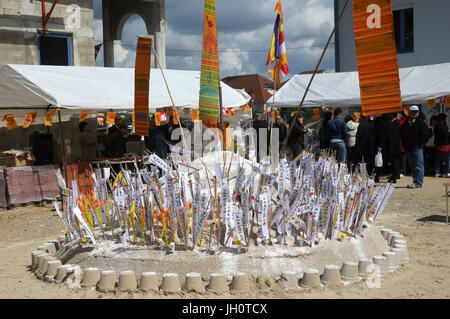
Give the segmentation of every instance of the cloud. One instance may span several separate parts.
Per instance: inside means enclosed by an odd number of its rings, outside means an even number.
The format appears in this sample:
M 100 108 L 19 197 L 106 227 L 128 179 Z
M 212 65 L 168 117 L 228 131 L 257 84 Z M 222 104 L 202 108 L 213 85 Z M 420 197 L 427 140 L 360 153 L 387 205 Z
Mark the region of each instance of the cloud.
M 221 76 L 258 73 L 267 77 L 266 62 L 276 16 L 274 9 L 276 1 L 246 0 L 229 0 L 225 1 L 216 1 L 217 19 L 219 43 Z M 283 0 L 284 28 L 287 46 L 288 61 L 291 75 L 308 70 L 313 70 L 317 62 L 334 25 L 334 17 L 333 0 Z M 200 70 L 201 60 L 203 21 L 203 1 L 166 0 L 166 12 L 167 30 L 166 37 L 166 67 L 173 69 Z M 116 66 L 133 65 L 136 41 L 136 36 L 146 34 L 144 22 L 139 16 L 133 16 L 127 22 L 124 28 L 122 45 L 117 47 Z M 334 46 L 330 45 L 321 65 L 321 69 L 334 70 Z M 94 11 L 101 10 L 100 0 L 94 0 Z M 101 17 L 101 13 L 94 12 L 95 18 Z M 100 26 L 95 22 L 96 29 Z M 96 40 L 99 34 L 96 30 Z

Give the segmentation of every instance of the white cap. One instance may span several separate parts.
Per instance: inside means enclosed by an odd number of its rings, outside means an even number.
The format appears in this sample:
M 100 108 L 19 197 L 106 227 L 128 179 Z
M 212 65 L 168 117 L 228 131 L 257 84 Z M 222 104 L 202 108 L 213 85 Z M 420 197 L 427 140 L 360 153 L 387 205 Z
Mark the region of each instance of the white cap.
M 409 110 L 410 112 L 413 111 L 419 111 L 419 107 L 415 105 L 412 105 Z

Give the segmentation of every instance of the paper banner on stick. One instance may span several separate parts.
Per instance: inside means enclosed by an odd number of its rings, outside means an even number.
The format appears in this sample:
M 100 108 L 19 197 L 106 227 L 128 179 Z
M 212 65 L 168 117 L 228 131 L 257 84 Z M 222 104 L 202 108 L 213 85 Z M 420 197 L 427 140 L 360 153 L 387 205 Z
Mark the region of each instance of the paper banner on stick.
M 56 114 L 57 110 L 56 109 L 54 110 L 49 110 L 46 114 L 45 122 L 45 126 L 50 127 L 52 126 L 52 122 L 55 114 Z
M 7 126 L 7 130 L 11 130 L 17 128 L 18 126 L 16 122 L 13 114 L 6 114 L 2 120 L 2 121 L 6 121 Z
M 428 108 L 432 108 L 436 106 L 436 100 L 434 99 L 429 99 L 431 100 L 427 100 L 427 102 Z
M 79 119 L 80 124 L 82 122 L 89 116 L 90 112 L 91 111 L 83 111 L 80 116 Z
M 362 114 L 369 115 L 397 112 L 401 110 L 401 97 L 399 73 L 397 58 L 397 51 L 394 34 L 393 17 L 392 8 L 390 0 L 352 0 L 353 12 L 354 29 L 361 96 Z
M 149 97 L 150 75 L 151 56 L 152 38 L 139 37 L 138 41 L 136 54 L 135 75 L 135 134 L 143 136 L 148 136 L 149 132 Z
M 247 104 L 243 106 L 244 112 L 247 113 L 251 111 L 249 110 L 251 110 L 249 105 Z
M 192 110 L 192 120 L 193 122 L 196 121 L 200 120 L 199 115 L 199 111 L 197 110 Z
M 450 95 L 449 95 L 447 96 L 446 97 L 445 102 L 445 106 L 446 108 L 450 108 Z
M 31 113 L 27 113 L 25 117 L 25 122 L 23 127 L 26 128 L 28 128 L 35 120 L 37 116 L 37 112 L 29 112 Z
M 107 124 L 113 125 L 115 124 L 116 112 L 107 112 L 107 116 L 106 121 Z

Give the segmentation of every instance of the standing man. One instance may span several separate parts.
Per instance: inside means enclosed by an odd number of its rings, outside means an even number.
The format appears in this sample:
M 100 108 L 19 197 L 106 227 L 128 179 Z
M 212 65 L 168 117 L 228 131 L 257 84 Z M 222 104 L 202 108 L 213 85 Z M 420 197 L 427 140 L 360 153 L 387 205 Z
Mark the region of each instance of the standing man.
M 356 145 L 358 152 L 360 160 L 365 162 L 367 166 L 367 172 L 369 176 L 373 174 L 374 168 L 374 159 L 376 151 L 376 136 L 375 121 L 370 118 L 370 116 L 361 116 L 361 122 L 357 130 L 356 139 Z
M 81 161 L 87 161 L 94 160 L 98 158 L 97 145 L 97 131 L 91 130 L 87 122 L 83 120 L 79 125 L 80 133 Z
M 342 117 L 342 111 L 340 108 L 336 108 L 334 112 L 334 118 L 329 121 L 327 125 L 327 135 L 330 142 L 330 146 L 331 150 L 335 150 L 337 154 L 336 158 L 338 162 L 343 163 L 346 158 L 346 146 L 345 142 L 348 136 L 348 128 L 345 122 Z
M 389 183 L 395 183 L 400 177 L 401 155 L 401 126 L 396 114 L 387 114 L 386 117 L 387 121 L 384 121 L 380 134 L 379 151 L 382 151 L 385 156 L 387 162 L 391 162 L 391 174 L 389 178 Z
M 287 128 L 285 124 L 284 124 L 280 115 L 277 115 L 274 123 L 273 128 L 278 128 L 279 130 L 279 148 L 281 149 L 283 143 L 287 135 Z
M 401 132 L 404 146 L 406 150 L 406 155 L 409 166 L 413 176 L 413 184 L 406 186 L 409 188 L 420 188 L 423 186 L 424 176 L 424 163 L 423 148 L 427 141 L 431 137 L 432 133 L 423 120 L 419 118 L 419 110 L 418 106 L 414 105 L 409 108 L 408 121 L 404 125 Z

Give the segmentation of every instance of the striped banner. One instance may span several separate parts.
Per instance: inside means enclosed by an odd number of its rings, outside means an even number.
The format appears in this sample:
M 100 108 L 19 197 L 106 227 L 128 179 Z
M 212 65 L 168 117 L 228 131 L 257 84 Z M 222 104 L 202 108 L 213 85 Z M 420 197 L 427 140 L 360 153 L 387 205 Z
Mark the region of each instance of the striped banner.
M 137 46 L 135 70 L 135 135 L 148 136 L 149 132 L 149 88 L 150 74 L 151 52 L 152 40 L 151 38 L 139 37 Z
M 200 118 L 206 126 L 218 126 L 220 73 L 219 68 L 218 43 L 215 4 L 215 0 L 204 0 L 204 21 L 203 42 L 202 59 L 201 72 L 200 89 L 199 108 Z
M 397 52 L 394 33 L 392 7 L 390 0 L 352 0 L 353 10 L 354 28 L 361 95 L 362 111 L 364 115 L 370 115 L 397 112 L 401 110 L 401 96 L 399 74 L 397 59 Z

